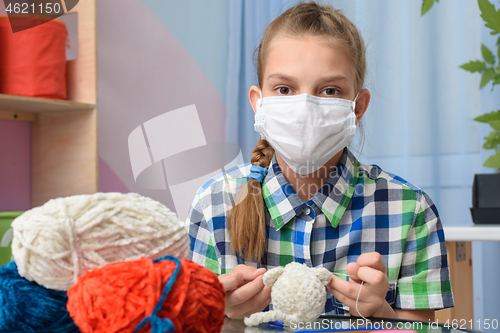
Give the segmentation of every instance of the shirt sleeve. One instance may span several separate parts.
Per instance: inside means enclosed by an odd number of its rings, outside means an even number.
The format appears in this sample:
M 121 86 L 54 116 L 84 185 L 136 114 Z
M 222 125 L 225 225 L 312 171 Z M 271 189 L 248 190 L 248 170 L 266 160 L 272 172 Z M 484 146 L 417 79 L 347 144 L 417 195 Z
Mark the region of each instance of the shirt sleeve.
M 216 254 L 214 238 L 213 234 L 210 230 L 208 223 L 204 214 L 202 205 L 199 199 L 199 194 L 197 193 L 190 208 L 186 221 L 186 226 L 190 240 L 190 252 L 187 258 L 209 269 L 216 274 L 220 275 L 220 264 Z
M 399 309 L 442 309 L 454 306 L 444 234 L 439 216 L 436 207 L 428 196 L 423 191 L 416 209 L 414 222 L 407 235 L 398 282 L 394 308 Z

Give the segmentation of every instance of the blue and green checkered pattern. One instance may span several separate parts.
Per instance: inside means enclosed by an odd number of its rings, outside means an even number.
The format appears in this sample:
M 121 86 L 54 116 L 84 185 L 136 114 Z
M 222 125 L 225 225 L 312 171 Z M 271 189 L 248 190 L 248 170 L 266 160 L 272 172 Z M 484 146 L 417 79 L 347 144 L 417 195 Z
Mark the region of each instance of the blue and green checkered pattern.
M 266 219 L 268 239 L 267 250 L 261 264 L 247 262 L 230 252 L 230 236 L 226 226 L 228 217 L 238 190 L 247 182 L 250 171 L 250 164 L 236 167 L 208 181 L 197 193 L 192 204 L 186 223 L 191 241 L 190 259 L 210 269 L 217 274 L 224 274 L 239 264 L 270 269 L 294 261 L 306 264 L 311 267 L 324 267 L 335 273 L 345 273 L 347 264 L 356 261 L 360 254 L 375 251 L 381 254 L 387 267 L 390 286 L 386 299 L 396 309 L 439 309 L 453 307 L 453 302 L 444 235 L 436 207 L 423 191 L 395 175 L 385 172 L 375 165 L 360 164 L 346 147 L 337 167 L 319 191 L 307 203 L 302 200 L 285 178 L 274 157 L 262 186 L 262 193 L 266 207 Z M 324 314 L 348 314 L 348 307 L 339 302 L 329 292 Z

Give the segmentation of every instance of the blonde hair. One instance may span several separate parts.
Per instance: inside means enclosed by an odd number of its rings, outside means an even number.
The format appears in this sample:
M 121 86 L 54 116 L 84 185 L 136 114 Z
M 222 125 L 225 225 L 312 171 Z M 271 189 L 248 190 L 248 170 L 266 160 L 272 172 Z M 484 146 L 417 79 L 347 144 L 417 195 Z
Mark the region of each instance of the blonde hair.
M 314 2 L 307 3 L 300 3 L 290 8 L 269 24 L 257 49 L 257 74 L 259 86 L 263 87 L 263 75 L 266 59 L 273 41 L 278 35 L 303 37 L 318 36 L 328 38 L 344 47 L 350 56 L 355 78 L 355 91 L 360 91 L 364 83 L 366 67 L 365 47 L 360 33 L 351 21 L 344 16 L 342 12 L 330 6 L 324 6 Z M 265 251 L 267 235 L 264 204 L 260 181 L 251 178 L 238 193 L 228 219 L 231 241 L 231 251 L 248 260 L 255 260 L 260 263 Z M 260 139 L 253 150 L 251 160 L 252 165 L 268 168 L 274 154 L 274 150 L 266 140 Z

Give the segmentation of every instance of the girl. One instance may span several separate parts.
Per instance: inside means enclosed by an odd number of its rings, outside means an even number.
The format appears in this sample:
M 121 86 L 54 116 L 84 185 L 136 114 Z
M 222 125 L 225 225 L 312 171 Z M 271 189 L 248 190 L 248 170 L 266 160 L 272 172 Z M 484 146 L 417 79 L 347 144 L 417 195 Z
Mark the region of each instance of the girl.
M 249 101 L 255 113 L 255 128 L 262 136 L 252 152 L 251 165 L 239 166 L 209 181 L 197 192 L 188 215 L 189 234 L 191 239 L 191 259 L 217 273 L 226 291 L 226 315 L 231 318 L 242 318 L 266 308 L 270 302 L 270 288 L 262 283 L 262 274 L 268 269 L 294 261 L 327 268 L 333 273 L 324 314 L 348 314 L 367 317 L 385 317 L 421 320 L 434 320 L 434 310 L 453 306 L 444 236 L 436 208 L 428 196 L 419 188 L 392 174 L 384 172 L 378 166 L 359 163 L 347 147 L 370 102 L 370 92 L 363 87 L 365 72 L 365 54 L 363 41 L 356 27 L 339 10 L 314 3 L 301 3 L 286 11 L 268 26 L 258 47 L 257 72 L 259 86 L 249 88 Z

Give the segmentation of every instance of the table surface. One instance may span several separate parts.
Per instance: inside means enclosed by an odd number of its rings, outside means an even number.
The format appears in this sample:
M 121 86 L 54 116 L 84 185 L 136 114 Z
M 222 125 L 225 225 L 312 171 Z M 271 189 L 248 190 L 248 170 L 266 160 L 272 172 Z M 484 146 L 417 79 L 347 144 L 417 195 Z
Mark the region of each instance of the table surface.
M 261 325 L 258 327 L 246 327 L 242 320 L 226 319 L 225 323 L 222 329 L 222 333 L 233 333 L 237 332 L 254 333 L 272 331 L 277 332 L 334 332 L 344 328 L 354 328 L 356 323 L 363 322 L 360 318 L 345 316 L 321 316 L 316 322 L 316 327 L 307 326 L 295 327 L 295 330 L 289 327 L 279 328 L 266 325 Z M 383 324 L 385 329 L 395 329 L 398 327 L 403 330 L 413 330 L 419 333 L 433 332 L 434 333 L 440 332 L 445 333 L 458 333 L 469 332 L 478 333 L 479 331 L 458 327 L 445 327 L 441 324 L 403 320 L 383 319 L 375 321 L 375 319 L 368 326 L 361 326 L 359 329 L 366 327 L 371 329 L 366 330 L 367 333 L 379 328 L 380 329 Z M 357 333 L 366 332 L 364 330 L 358 330 Z
M 468 226 L 443 226 L 446 241 L 500 241 L 500 224 L 472 224 Z M 499 221 L 500 223 L 500 216 Z

